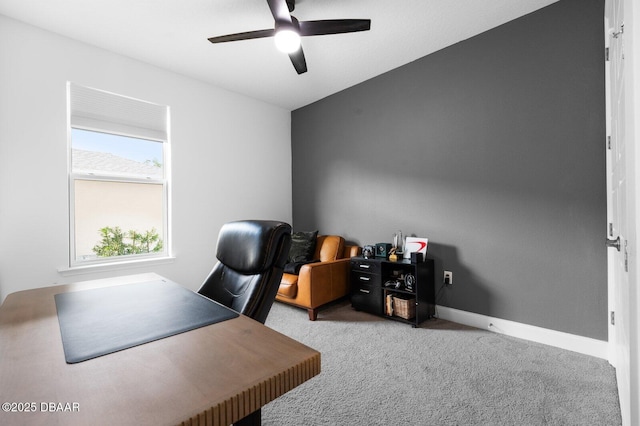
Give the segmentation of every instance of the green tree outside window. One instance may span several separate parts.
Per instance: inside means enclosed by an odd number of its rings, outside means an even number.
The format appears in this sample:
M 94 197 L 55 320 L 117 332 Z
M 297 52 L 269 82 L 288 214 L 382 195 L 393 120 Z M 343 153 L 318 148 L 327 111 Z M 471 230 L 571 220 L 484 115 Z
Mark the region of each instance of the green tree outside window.
M 124 232 L 117 226 L 115 227 L 103 227 L 99 231 L 102 238 L 100 244 L 95 245 L 92 250 L 98 257 L 107 257 L 136 254 L 159 252 L 163 250 L 163 242 L 155 228 L 142 232 L 131 230 Z

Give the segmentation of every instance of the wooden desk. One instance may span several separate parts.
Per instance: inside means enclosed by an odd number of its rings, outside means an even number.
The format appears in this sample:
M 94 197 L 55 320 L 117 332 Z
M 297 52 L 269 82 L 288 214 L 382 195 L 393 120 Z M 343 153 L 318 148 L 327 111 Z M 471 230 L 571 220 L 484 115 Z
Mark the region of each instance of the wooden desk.
M 10 294 L 0 307 L 0 405 L 0 424 L 5 425 L 174 425 L 229 425 L 260 409 L 264 405 L 316 375 L 320 373 L 320 353 L 245 316 L 229 320 L 76 364 L 66 364 L 64 356 L 54 297 L 58 293 L 162 279 L 157 274 L 141 274 L 124 277 L 22 291 Z M 23 412 L 5 412 L 7 403 L 16 403 L 13 407 Z M 24 412 L 27 408 L 36 412 Z

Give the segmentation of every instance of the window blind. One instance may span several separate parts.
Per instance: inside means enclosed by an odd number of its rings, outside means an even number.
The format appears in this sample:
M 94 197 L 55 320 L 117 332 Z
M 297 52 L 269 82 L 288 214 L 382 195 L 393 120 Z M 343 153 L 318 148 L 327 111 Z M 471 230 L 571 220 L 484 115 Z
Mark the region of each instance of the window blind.
M 104 132 L 153 140 L 164 141 L 168 140 L 168 107 L 104 91 L 83 86 L 69 82 L 68 91 L 70 110 L 70 121 L 71 127 Z

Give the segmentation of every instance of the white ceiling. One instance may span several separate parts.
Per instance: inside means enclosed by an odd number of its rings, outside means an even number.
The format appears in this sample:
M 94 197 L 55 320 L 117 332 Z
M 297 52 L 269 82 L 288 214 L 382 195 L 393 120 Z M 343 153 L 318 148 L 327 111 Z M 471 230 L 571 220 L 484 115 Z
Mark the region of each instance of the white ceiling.
M 296 73 L 287 56 L 277 51 L 271 39 L 260 39 L 218 44 L 209 43 L 207 37 L 274 27 L 273 20 L 266 0 L 0 0 L 0 14 L 136 59 L 292 110 L 320 99 L 555 2 L 549 0 L 298 0 L 294 14 L 299 20 L 335 19 L 352 18 L 372 20 L 370 31 L 347 34 L 309 37 L 303 38 L 303 47 L 309 71 L 300 75 Z

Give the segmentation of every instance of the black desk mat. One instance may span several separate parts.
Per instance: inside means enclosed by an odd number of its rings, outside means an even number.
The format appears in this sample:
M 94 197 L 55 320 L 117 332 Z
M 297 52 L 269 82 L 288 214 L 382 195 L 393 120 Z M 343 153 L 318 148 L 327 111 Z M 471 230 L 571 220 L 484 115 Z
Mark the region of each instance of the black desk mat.
M 154 281 L 57 294 L 55 299 L 66 362 L 71 364 L 83 361 L 174 335 L 208 325 L 237 317 L 238 313 L 177 284 L 168 280 Z

